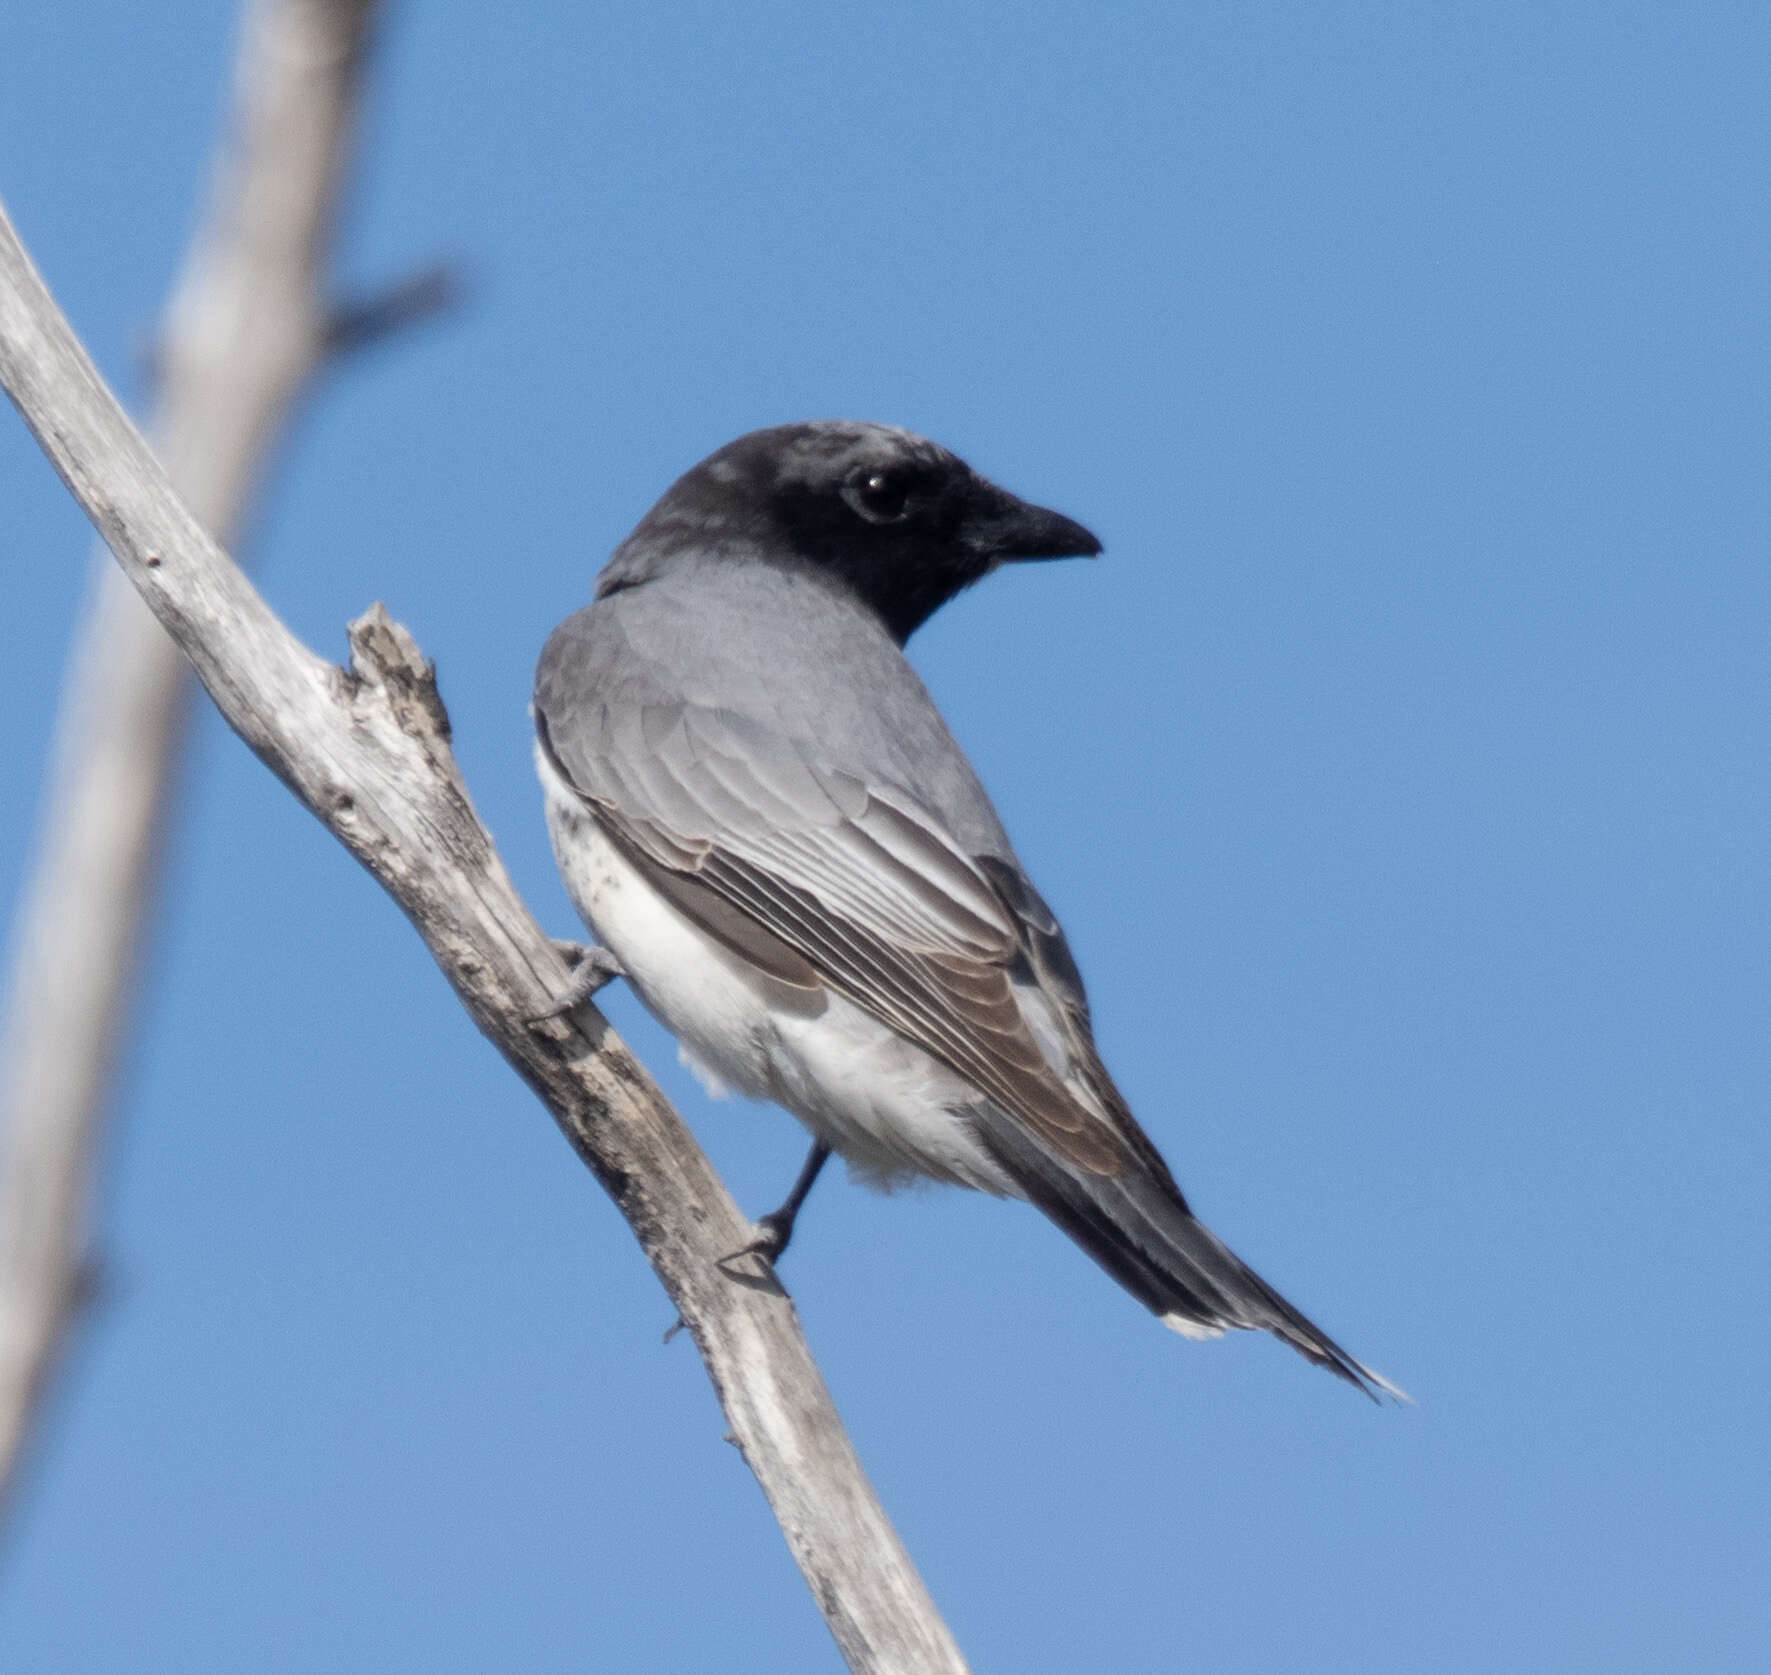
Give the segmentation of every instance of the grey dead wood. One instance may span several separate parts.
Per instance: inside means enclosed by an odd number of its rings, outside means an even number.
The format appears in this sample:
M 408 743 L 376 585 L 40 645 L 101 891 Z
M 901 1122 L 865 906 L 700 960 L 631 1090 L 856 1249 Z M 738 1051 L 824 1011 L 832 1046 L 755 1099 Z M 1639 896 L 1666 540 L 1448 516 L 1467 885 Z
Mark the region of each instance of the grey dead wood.
M 851 1669 L 905 1675 L 960 1671 L 966 1666 L 867 1481 L 801 1333 L 793 1305 L 763 1265 L 744 1275 L 721 1261 L 754 1235 L 683 1123 L 594 1008 L 532 1026 L 571 981 L 563 959 L 516 894 L 458 773 L 432 671 L 407 633 L 377 605 L 350 627 L 351 667 L 337 668 L 296 641 L 178 498 L 141 438 L 104 387 L 0 213 L 0 379 L 51 461 L 164 627 L 183 649 L 229 724 L 402 905 L 476 1024 L 535 1091 L 626 1217 L 697 1344 L 730 1426 Z
M 68 666 L 33 871 L 23 890 L 0 1030 L 0 1511 L 4 1511 L 66 1337 L 92 1284 L 90 1205 L 101 1132 L 156 888 L 160 844 L 188 710 L 189 678 L 183 657 L 103 550 L 94 558 L 92 591 Z M 375 298 L 335 307 L 328 295 L 327 263 L 377 0 L 255 0 L 244 10 L 232 108 L 204 212 L 155 346 L 155 448 L 194 516 L 224 544 L 236 541 L 293 409 L 328 359 L 447 301 L 442 279 L 431 269 Z

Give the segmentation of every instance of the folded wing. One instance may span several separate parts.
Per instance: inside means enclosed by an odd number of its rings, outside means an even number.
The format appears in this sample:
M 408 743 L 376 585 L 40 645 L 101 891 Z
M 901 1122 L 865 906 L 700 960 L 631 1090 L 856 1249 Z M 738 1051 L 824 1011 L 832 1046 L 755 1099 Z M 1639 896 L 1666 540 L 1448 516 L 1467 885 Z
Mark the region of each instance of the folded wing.
M 1127 1155 L 1126 1139 L 1075 1097 L 1043 1052 L 1016 997 L 1015 976 L 1030 982 L 1021 922 L 979 862 L 966 855 L 910 793 L 815 762 L 786 735 L 735 712 L 670 699 L 573 713 L 569 727 L 550 716 L 543 691 L 536 708 L 541 737 L 556 765 L 612 839 L 706 932 L 779 976 L 804 978 L 804 970 L 751 933 L 759 928 L 839 992 L 954 1069 L 1064 1160 L 1092 1174 L 1117 1174 Z
M 1266 1328 L 1370 1395 L 1389 1388 L 1253 1273 L 1193 1216 L 1161 1156 L 1133 1119 L 1095 1052 L 1082 983 L 1056 920 L 1011 858 L 968 855 L 911 792 L 816 760 L 812 749 L 751 715 L 630 686 L 607 704 L 544 663 L 535 701 L 542 747 L 601 827 L 657 888 L 706 933 L 779 980 L 811 989 L 826 984 L 962 1075 L 981 1095 L 969 1117 L 978 1138 L 1024 1191 L 1136 1297 L 1182 1332 L 1211 1336 L 1227 1327 Z

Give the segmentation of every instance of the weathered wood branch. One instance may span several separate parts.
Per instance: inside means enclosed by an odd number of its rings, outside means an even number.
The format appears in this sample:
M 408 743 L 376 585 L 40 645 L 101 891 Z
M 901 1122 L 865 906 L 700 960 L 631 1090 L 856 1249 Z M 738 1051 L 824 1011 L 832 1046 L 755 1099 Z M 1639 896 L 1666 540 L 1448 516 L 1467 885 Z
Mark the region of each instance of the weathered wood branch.
M 33 873 L 24 889 L 0 1035 L 0 1509 L 4 1509 L 63 1342 L 91 1283 L 90 1184 L 158 877 L 160 842 L 188 711 L 189 679 L 184 658 L 102 550 L 95 558 L 93 592 L 69 662 Z M 235 543 L 294 406 L 328 358 L 446 302 L 447 278 L 431 270 L 366 304 L 340 308 L 328 293 L 329 252 L 377 0 L 252 0 L 244 14 L 233 104 L 205 211 L 156 343 L 155 448 L 194 516 L 224 544 Z
M 521 902 L 474 810 L 454 759 L 432 673 L 409 636 L 377 606 L 351 628 L 352 667 L 334 667 L 295 640 L 184 505 L 80 348 L 0 212 L 0 378 L 40 444 L 161 623 L 183 649 L 230 725 L 403 906 L 475 1022 L 535 1091 L 628 1220 L 698 1346 L 732 1429 L 852 1670 L 949 1673 L 966 1667 L 860 1467 L 786 1296 L 767 1269 L 743 1276 L 721 1262 L 753 1235 L 685 1125 L 594 1008 L 531 1028 L 569 979 L 560 956 Z

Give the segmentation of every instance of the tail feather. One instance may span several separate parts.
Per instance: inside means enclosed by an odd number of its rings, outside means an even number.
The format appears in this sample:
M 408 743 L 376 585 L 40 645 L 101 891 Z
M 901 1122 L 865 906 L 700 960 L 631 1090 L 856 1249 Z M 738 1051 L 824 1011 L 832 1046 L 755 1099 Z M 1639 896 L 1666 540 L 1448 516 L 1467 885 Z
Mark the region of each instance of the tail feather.
M 1021 1125 L 994 1112 L 979 1113 L 978 1136 L 1033 1203 L 1061 1227 L 1112 1276 L 1172 1328 L 1189 1337 L 1216 1337 L 1227 1329 L 1265 1329 L 1376 1401 L 1385 1395 L 1406 1403 L 1406 1394 L 1347 1352 L 1242 1262 L 1192 1214 L 1165 1169 L 1159 1175 L 1134 1157 L 1119 1176 L 1088 1176 L 1053 1156 Z

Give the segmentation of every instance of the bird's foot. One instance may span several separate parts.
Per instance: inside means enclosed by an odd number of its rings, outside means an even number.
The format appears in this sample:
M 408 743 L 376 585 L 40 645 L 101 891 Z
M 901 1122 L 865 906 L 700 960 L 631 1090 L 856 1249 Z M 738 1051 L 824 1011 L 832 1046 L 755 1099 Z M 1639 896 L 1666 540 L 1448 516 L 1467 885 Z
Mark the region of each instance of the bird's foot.
M 593 997 L 612 980 L 626 975 L 625 969 L 612 951 L 598 944 L 584 944 L 556 939 L 552 943 L 570 969 L 570 979 L 566 993 L 554 1006 L 526 1020 L 532 1026 L 538 1026 L 574 1012 Z
M 820 1140 L 815 1142 L 787 1200 L 775 1210 L 759 1218 L 756 1224 L 757 1234 L 748 1244 L 720 1259 L 721 1268 L 746 1255 L 760 1255 L 774 1268 L 787 1248 L 792 1238 L 798 1214 L 831 1153 L 828 1145 Z
M 760 1218 L 756 1224 L 757 1236 L 743 1248 L 743 1253 L 763 1256 L 772 1265 L 777 1263 L 790 1244 L 797 1215 L 797 1205 L 791 1209 L 783 1207 Z
M 717 1266 L 723 1270 L 749 1256 L 761 1257 L 772 1271 L 787 1248 L 792 1236 L 794 1216 L 783 1208 L 758 1219 L 757 1234 L 753 1239 L 718 1259 Z

